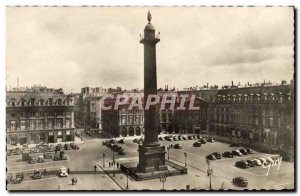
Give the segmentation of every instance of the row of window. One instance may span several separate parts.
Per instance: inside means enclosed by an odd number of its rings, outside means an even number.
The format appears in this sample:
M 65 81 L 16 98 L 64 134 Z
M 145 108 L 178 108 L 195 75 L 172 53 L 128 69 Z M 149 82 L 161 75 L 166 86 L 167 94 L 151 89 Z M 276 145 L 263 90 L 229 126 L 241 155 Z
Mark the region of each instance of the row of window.
M 70 116 L 71 114 L 71 112 L 64 112 L 60 111 L 56 112 L 48 111 L 50 112 L 28 112 L 24 113 L 26 112 L 16 113 L 11 113 L 10 116 L 14 118 L 22 118 L 39 117 L 45 117 L 54 116 L 52 117 L 61 116 Z
M 51 98 L 46 101 L 42 99 L 41 99 L 36 102 L 35 99 L 31 99 L 28 101 L 24 100 L 24 99 L 22 100 L 18 103 L 14 101 L 9 102 L 8 105 L 13 106 L 11 107 L 20 106 L 55 106 L 70 105 L 70 101 L 71 100 L 67 99 L 63 101 L 62 99 L 58 99 L 55 101 Z
M 272 93 L 265 93 L 261 94 L 250 94 L 249 96 L 246 94 L 230 95 L 224 96 L 226 95 L 218 95 L 217 97 L 217 101 L 220 102 L 238 102 L 257 101 L 291 101 L 291 93 L 284 94 L 280 93 L 277 93 L 276 95 Z
M 14 131 L 19 130 L 23 131 L 26 130 L 43 129 L 48 128 L 52 129 L 54 128 L 70 128 L 71 126 L 71 121 L 67 119 L 66 119 L 64 123 L 62 119 L 56 119 L 56 121 L 52 120 L 48 120 L 47 123 L 47 128 L 46 125 L 46 121 L 44 120 L 37 120 L 39 121 L 34 120 L 20 121 L 17 125 L 17 122 L 15 121 L 10 121 L 10 131 Z M 55 123 L 55 127 L 54 126 Z

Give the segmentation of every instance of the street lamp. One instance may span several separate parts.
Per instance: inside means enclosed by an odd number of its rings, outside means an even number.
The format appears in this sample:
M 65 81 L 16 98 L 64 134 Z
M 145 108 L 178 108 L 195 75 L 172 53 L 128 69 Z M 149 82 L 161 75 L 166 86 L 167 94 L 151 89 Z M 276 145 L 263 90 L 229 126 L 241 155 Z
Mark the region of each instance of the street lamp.
M 105 167 L 105 153 L 103 153 L 103 167 Z
M 115 177 L 115 163 L 114 150 L 112 150 L 113 152 L 113 167 L 114 165 L 113 172 L 113 177 Z
M 211 177 L 213 172 L 213 170 L 209 168 L 210 162 L 208 159 L 206 159 L 207 167 L 208 165 L 207 174 L 210 178 L 210 184 L 209 188 L 212 189 L 211 181 Z
M 127 176 L 127 183 L 126 188 L 128 191 L 129 187 L 128 181 L 129 175 L 129 170 L 128 169 L 126 170 Z
M 167 147 L 168 155 L 168 161 L 169 159 L 169 154 L 170 146 Z
M 184 152 L 185 162 L 185 167 L 187 167 L 186 158 L 187 158 L 187 154 L 188 153 Z
M 160 177 L 160 182 L 162 182 L 163 188 L 164 191 L 164 183 L 165 183 L 167 178 L 166 177 L 165 175 L 161 176 Z
M 211 178 L 213 171 L 212 169 L 208 169 L 208 173 L 210 178 L 210 187 L 208 188 L 212 189 Z

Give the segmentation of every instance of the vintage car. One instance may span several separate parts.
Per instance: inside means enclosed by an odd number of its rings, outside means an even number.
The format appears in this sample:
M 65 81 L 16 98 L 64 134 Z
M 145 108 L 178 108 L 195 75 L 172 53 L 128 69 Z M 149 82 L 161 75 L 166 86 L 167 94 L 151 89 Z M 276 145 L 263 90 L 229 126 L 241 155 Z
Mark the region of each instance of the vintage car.
M 214 156 L 216 155 L 210 154 L 206 156 L 206 159 L 212 160 L 216 160 L 217 158 Z
M 206 144 L 207 140 L 204 138 L 200 138 L 202 139 L 197 140 L 203 144 Z
M 218 152 L 214 152 L 212 153 L 217 159 L 221 159 L 221 154 Z
M 41 171 L 39 170 L 34 170 L 34 172 L 32 176 L 32 179 L 41 179 L 42 177 Z
M 233 154 L 231 152 L 227 151 L 226 151 L 222 153 L 222 156 L 228 158 L 233 158 Z
M 246 178 L 242 177 L 238 177 L 234 178 L 232 182 L 234 182 L 232 183 L 240 187 L 247 187 L 248 185 L 248 180 Z
M 49 152 L 45 152 L 43 155 L 45 159 L 52 159 L 53 157 L 53 153 Z
M 201 147 L 201 142 L 194 142 L 193 145 L 193 147 Z
M 118 154 L 121 155 L 126 155 L 126 153 L 125 149 L 119 149 Z
M 236 150 L 233 150 L 232 153 L 233 156 L 242 156 L 243 155 L 240 151 Z
M 24 178 L 24 174 L 19 172 L 19 173 L 16 174 L 16 178 L 15 178 L 14 182 L 17 184 L 22 182 Z
M 244 169 L 248 168 L 249 166 L 248 162 L 247 162 L 243 160 L 239 161 L 238 160 L 235 164 L 236 167 Z
M 180 144 L 175 144 L 174 147 L 174 149 L 182 149 L 182 145 Z
M 62 177 L 67 177 L 68 176 L 67 169 L 65 167 L 61 167 L 63 168 L 60 168 L 59 176 Z

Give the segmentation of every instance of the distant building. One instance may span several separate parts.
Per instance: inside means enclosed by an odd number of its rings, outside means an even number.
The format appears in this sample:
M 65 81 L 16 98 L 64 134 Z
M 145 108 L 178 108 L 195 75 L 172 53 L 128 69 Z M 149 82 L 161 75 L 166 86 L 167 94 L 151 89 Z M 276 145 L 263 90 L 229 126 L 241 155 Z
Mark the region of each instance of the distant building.
M 36 144 L 42 142 L 49 143 L 53 143 L 70 141 L 74 141 L 74 106 L 72 101 L 63 93 L 61 89 L 50 89 L 42 87 L 42 88 L 33 87 L 32 89 L 26 88 L 27 89 L 22 88 L 22 91 L 15 90 L 6 92 L 6 128 L 7 144 L 10 145 Z

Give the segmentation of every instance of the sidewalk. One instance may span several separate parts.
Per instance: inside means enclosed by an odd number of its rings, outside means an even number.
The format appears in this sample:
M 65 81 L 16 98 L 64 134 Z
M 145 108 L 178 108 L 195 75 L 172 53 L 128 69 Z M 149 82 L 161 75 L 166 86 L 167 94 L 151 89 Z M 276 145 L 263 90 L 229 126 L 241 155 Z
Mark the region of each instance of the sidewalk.
M 209 178 L 206 173 L 196 168 L 188 166 L 188 174 L 183 175 L 169 176 L 164 184 L 165 190 L 186 190 L 187 185 L 189 185 L 191 189 L 202 189 L 209 190 Z M 132 179 L 128 175 L 128 190 L 162 190 L 163 185 L 159 178 L 157 179 L 153 179 L 141 181 L 136 181 Z M 107 163 L 105 167 L 101 167 L 103 163 L 99 162 L 98 166 L 101 170 L 105 171 L 108 176 L 120 187 L 124 190 L 127 190 L 127 175 L 119 172 L 121 171 L 116 167 L 114 168 L 116 169 L 115 176 L 113 176 L 113 172 L 110 172 L 113 170 L 113 166 L 109 167 Z M 213 183 L 212 184 L 212 188 L 217 190 L 221 188 L 224 189 L 229 189 L 236 188 L 231 184 L 223 181 L 219 178 L 213 175 L 212 179 Z M 128 161 L 132 161 L 137 159 L 137 157 L 133 157 L 128 159 Z M 115 161 L 119 162 L 127 161 L 123 159 Z M 170 160 L 175 163 L 181 164 L 174 160 Z

